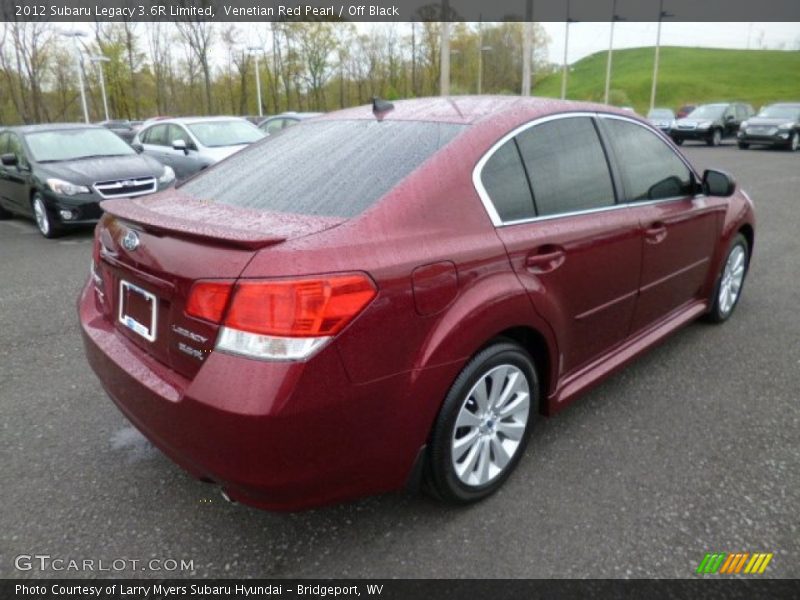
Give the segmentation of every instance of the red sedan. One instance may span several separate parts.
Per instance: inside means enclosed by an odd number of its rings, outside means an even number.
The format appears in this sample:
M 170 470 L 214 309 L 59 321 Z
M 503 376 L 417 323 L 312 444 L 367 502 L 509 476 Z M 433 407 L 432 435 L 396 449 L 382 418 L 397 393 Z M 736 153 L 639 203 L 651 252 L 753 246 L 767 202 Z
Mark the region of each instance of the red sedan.
M 541 416 L 551 414 L 675 330 L 698 317 L 724 322 L 737 305 L 753 248 L 754 220 L 752 202 L 727 174 L 711 170 L 699 175 L 670 140 L 642 119 L 606 106 L 528 98 L 463 97 L 414 100 L 343 110 L 300 124 L 242 151 L 171 191 L 144 198 L 107 201 L 96 231 L 92 272 L 79 300 L 79 311 L 88 360 L 116 405 L 152 442 L 196 477 L 219 484 L 230 498 L 267 509 L 293 510 L 402 488 L 423 479 L 436 495 L 453 503 L 478 500 L 500 488 L 522 456 L 529 433 Z

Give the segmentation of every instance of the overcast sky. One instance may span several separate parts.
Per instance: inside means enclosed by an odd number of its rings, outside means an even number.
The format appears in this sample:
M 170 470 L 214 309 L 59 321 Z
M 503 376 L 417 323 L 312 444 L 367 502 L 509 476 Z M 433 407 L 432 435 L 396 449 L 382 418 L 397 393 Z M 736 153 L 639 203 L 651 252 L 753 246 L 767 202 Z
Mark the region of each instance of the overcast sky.
M 754 49 L 764 47 L 773 49 L 781 47 L 788 50 L 800 50 L 800 23 L 795 22 L 783 23 L 722 23 L 706 22 L 702 23 L 672 22 L 665 20 L 662 25 L 661 45 Z M 568 62 L 572 63 L 588 55 L 608 48 L 611 23 L 579 22 L 570 25 Z M 621 22 L 615 24 L 614 37 L 614 48 L 638 47 L 656 45 L 657 22 Z M 563 59 L 565 32 L 565 23 L 542 23 L 550 38 L 549 55 L 551 62 L 561 63 Z
M 781 23 L 750 23 L 672 22 L 665 20 L 662 26 L 661 39 L 662 45 L 732 48 L 762 48 L 793 50 L 800 50 L 800 23 L 795 22 Z M 570 25 L 568 62 L 572 63 L 592 53 L 607 50 L 609 41 L 610 23 L 578 22 Z M 616 23 L 614 37 L 614 48 L 653 46 L 656 40 L 657 22 L 629 22 L 623 21 Z M 563 61 L 565 22 L 544 22 L 543 26 L 550 37 L 548 52 L 550 62 L 559 64 Z M 266 31 L 267 23 L 237 23 L 243 34 L 242 45 L 248 45 L 258 41 L 257 31 Z M 365 31 L 373 27 L 398 27 L 402 33 L 410 33 L 410 25 L 406 23 L 362 23 L 356 24 L 360 31 Z M 91 33 L 91 25 L 87 23 L 62 23 L 58 26 L 63 29 L 80 29 Z M 219 51 L 214 54 L 220 58 Z

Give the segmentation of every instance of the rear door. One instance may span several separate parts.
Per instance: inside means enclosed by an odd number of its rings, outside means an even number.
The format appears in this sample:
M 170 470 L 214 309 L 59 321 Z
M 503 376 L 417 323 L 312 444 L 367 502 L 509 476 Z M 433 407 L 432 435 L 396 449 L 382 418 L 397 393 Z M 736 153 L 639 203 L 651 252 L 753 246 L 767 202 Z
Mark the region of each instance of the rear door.
M 699 297 L 709 269 L 711 256 L 718 238 L 721 221 L 720 207 L 708 202 L 704 196 L 696 195 L 697 187 L 694 173 L 682 158 L 656 133 L 642 123 L 624 118 L 609 115 L 599 120 L 613 153 L 622 181 L 623 199 L 631 208 L 639 223 L 642 263 L 639 297 L 632 326 L 632 333 L 642 330 L 664 318 L 672 312 Z
M 558 338 L 561 374 L 572 373 L 622 342 L 627 336 L 635 305 L 640 270 L 641 250 L 637 220 L 626 207 L 617 205 L 614 184 L 605 152 L 591 114 L 575 114 L 536 121 L 498 148 L 483 166 L 481 176 L 486 195 L 496 208 L 497 233 L 505 245 L 513 267 L 539 313 L 550 323 Z

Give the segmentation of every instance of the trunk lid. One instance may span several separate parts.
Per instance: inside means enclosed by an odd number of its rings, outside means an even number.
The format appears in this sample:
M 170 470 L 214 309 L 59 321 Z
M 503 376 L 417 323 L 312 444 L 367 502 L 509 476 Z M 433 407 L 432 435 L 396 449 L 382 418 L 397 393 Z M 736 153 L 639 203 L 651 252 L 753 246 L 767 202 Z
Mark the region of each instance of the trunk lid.
M 98 225 L 95 238 L 95 258 L 97 274 L 102 282 L 105 315 L 123 336 L 142 351 L 187 377 L 192 378 L 214 347 L 220 325 L 191 317 L 184 312 L 192 285 L 199 280 L 236 280 L 259 249 L 279 244 L 287 240 L 319 232 L 339 224 L 343 220 L 275 213 L 222 206 L 197 200 L 177 191 L 137 199 L 105 201 L 101 204 L 106 213 Z

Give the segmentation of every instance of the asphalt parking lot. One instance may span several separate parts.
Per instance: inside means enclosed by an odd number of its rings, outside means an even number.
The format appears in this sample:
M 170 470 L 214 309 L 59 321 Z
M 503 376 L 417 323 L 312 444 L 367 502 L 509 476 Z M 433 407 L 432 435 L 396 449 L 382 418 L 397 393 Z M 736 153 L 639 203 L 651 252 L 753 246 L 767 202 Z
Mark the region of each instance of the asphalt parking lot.
M 74 303 L 89 270 L 91 230 L 54 241 L 42 239 L 31 222 L 0 221 L 0 391 L 3 509 L 0 513 L 0 576 L 276 577 L 691 577 L 706 552 L 775 552 L 764 577 L 800 577 L 800 324 L 798 317 L 800 246 L 800 153 L 763 150 L 740 151 L 730 143 L 716 149 L 687 143 L 683 150 L 699 169 L 715 166 L 733 173 L 755 200 L 758 219 L 754 260 L 736 315 L 722 327 L 693 323 L 551 420 L 539 422 L 520 468 L 499 493 L 481 504 L 465 508 L 446 507 L 422 496 L 389 495 L 303 513 L 276 514 L 225 503 L 215 488 L 192 479 L 150 446 L 128 423 L 107 398 L 85 362 Z M 126 568 L 123 572 L 17 571 L 14 558 L 21 554 L 94 561 L 169 559 L 193 561 L 193 570 L 167 572 Z

